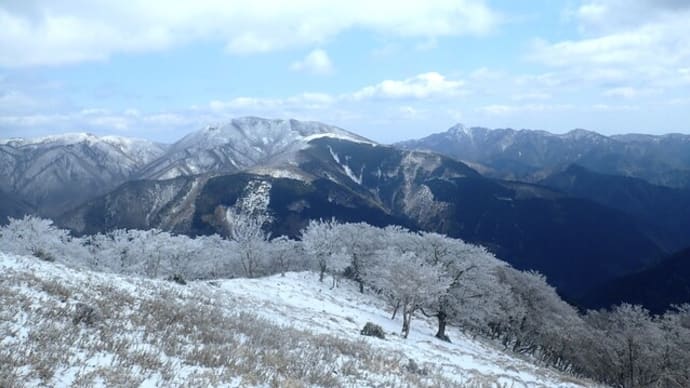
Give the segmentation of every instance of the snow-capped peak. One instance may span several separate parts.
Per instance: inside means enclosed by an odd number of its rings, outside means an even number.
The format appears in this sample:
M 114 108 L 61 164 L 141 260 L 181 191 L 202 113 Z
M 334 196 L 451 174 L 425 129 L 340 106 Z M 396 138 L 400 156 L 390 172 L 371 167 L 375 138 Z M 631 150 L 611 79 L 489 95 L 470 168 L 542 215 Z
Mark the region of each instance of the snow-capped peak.
M 233 172 L 250 168 L 278 157 L 294 153 L 308 146 L 309 142 L 319 138 L 326 137 L 375 144 L 364 138 L 337 127 L 317 122 L 279 119 L 267 119 L 255 117 L 242 117 L 220 124 L 211 125 L 188 135 L 173 145 L 167 153 L 144 171 L 143 177 L 156 179 L 176 177 L 180 175 L 227 172 Z
M 466 126 L 461 123 L 459 123 L 449 128 L 447 132 L 450 134 L 455 135 L 459 135 L 463 134 L 467 135 L 469 131 L 469 130 Z
M 66 145 L 84 142 L 95 142 L 99 140 L 98 137 L 90 133 L 64 133 L 66 134 L 51 135 L 33 138 L 18 138 L 0 139 L 0 144 L 10 145 L 17 147 L 31 145 L 42 145 L 47 144 Z
M 473 139 L 477 137 L 485 136 L 486 133 L 492 131 L 486 128 L 478 127 L 467 127 L 460 123 L 448 129 L 446 133 L 452 137 L 459 138 L 466 138 Z
M 560 137 L 568 139 L 577 140 L 596 140 L 606 138 L 606 136 L 600 134 L 595 132 L 583 129 L 577 128 L 579 129 L 574 129 L 560 136 Z
M 56 135 L 51 135 L 33 138 L 18 138 L 0 139 L 0 144 L 16 147 L 33 146 L 45 146 L 68 145 L 83 143 L 90 145 L 99 144 L 107 144 L 119 148 L 124 151 L 131 149 L 150 146 L 159 148 L 162 145 L 143 139 L 133 138 L 111 135 L 98 136 L 91 133 L 81 132 L 76 132 L 72 133 L 67 133 Z
M 243 117 L 234 119 L 227 123 L 210 125 L 203 129 L 187 136 L 174 145 L 175 149 L 192 147 L 197 148 L 205 148 L 233 143 L 250 143 L 253 147 L 266 148 L 281 148 L 298 141 L 308 141 L 318 136 L 325 136 L 341 138 L 356 141 L 369 141 L 359 136 L 337 127 L 324 124 L 319 122 L 277 119 L 267 119 L 255 117 Z
M 563 139 L 576 141 L 580 141 L 597 142 L 604 141 L 609 139 L 608 137 L 598 133 L 581 128 L 577 128 L 567 132 L 561 135 L 556 135 Z

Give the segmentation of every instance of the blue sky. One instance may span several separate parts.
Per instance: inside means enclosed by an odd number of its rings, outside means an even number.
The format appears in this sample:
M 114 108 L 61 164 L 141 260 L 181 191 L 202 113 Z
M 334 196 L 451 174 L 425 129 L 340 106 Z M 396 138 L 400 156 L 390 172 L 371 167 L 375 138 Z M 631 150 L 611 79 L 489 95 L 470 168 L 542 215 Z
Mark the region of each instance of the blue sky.
M 131 136 L 169 142 L 204 126 L 244 115 L 324 121 L 386 143 L 440 132 L 459 122 L 469 126 L 528 128 L 561 132 L 580 127 L 604 133 L 641 132 L 649 133 L 690 132 L 690 2 L 683 0 L 577 0 L 563 1 L 457 0 L 395 1 L 237 0 L 159 1 L 59 1 L 5 0 L 0 6 L 0 137 L 35 136 L 66 132 L 85 132 Z

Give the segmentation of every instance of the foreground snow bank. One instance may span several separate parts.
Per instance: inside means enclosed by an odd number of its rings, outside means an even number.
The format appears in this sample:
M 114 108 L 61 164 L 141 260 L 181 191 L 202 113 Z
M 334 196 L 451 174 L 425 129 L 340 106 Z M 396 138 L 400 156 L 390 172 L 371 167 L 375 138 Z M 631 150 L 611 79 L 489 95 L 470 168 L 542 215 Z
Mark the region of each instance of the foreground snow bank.
M 71 269 L 36 258 L 0 254 L 0 386 L 211 386 L 527 386 L 531 387 L 582 386 L 589 384 L 508 356 L 489 345 L 468 338 L 456 331 L 450 331 L 454 344 L 443 343 L 434 338 L 431 322 L 415 320 L 408 340 L 396 336 L 401 323 L 391 320 L 381 301 L 367 295 L 361 295 L 348 283 L 332 290 L 312 273 L 293 273 L 261 279 L 241 279 L 191 283 L 187 285 Z M 369 321 L 381 325 L 388 334 L 385 340 L 359 336 L 359 330 Z M 411 359 L 420 366 L 418 371 L 408 368 Z

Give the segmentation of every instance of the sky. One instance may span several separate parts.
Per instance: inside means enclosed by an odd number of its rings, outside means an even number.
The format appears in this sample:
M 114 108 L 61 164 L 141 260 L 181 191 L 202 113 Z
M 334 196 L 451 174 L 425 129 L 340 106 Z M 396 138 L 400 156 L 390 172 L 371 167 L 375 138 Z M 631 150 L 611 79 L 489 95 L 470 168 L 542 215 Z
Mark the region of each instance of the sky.
M 384 143 L 425 136 L 461 123 L 467 126 L 540 129 L 560 133 L 579 127 L 607 134 L 637 132 L 657 134 L 673 132 L 690 133 L 690 1 L 686 0 L 328 0 L 207 0 L 185 1 L 163 0 L 0 0 L 0 138 L 40 136 L 68 132 L 86 132 L 144 138 L 169 143 L 190 132 L 242 116 L 314 120 L 336 125 Z

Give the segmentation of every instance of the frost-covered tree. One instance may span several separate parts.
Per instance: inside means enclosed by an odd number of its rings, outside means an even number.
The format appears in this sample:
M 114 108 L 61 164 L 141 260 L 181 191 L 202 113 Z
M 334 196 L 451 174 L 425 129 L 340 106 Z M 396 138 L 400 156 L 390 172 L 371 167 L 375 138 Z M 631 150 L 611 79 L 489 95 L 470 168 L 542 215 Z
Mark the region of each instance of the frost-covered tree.
M 536 272 L 531 271 L 523 272 L 510 267 L 498 268 L 498 278 L 500 283 L 509 288 L 511 297 L 508 301 L 513 307 L 504 306 L 509 313 L 504 316 L 502 321 L 497 322 L 503 344 L 514 352 L 534 355 L 553 365 L 566 370 L 571 366 L 562 360 L 579 346 L 571 335 L 583 330 L 584 323 L 575 309 L 560 298 L 553 287 L 548 284 L 544 276 Z
M 69 250 L 70 238 L 69 233 L 65 230 L 60 229 L 55 226 L 51 220 L 27 215 L 20 219 L 9 218 L 9 223 L 0 230 L 0 245 L 1 249 L 7 252 L 23 255 L 31 255 L 46 260 L 55 260 L 57 256 L 64 256 L 65 251 Z
M 192 263 L 196 264 L 200 261 L 195 252 L 201 251 L 206 248 L 200 244 L 201 239 L 193 239 L 183 235 L 175 235 L 167 234 L 163 242 L 165 245 L 165 255 L 167 259 L 165 271 L 168 275 L 176 276 L 185 279 L 191 278 L 189 268 Z
M 596 372 L 603 381 L 614 385 L 624 387 L 642 387 L 651 386 L 659 381 L 660 373 L 663 363 L 663 351 L 665 346 L 663 332 L 648 311 L 640 306 L 623 304 L 610 311 L 590 311 L 587 315 L 587 322 L 600 333 L 599 343 L 606 345 L 600 348 L 595 360 L 597 367 Z
M 371 269 L 374 264 L 374 256 L 376 251 L 380 249 L 384 244 L 388 246 L 393 243 L 394 239 L 392 230 L 378 228 L 365 223 L 333 224 L 333 238 L 338 247 L 339 258 L 345 257 L 349 262 L 347 265 L 347 276 L 358 283 L 360 292 L 364 292 L 366 274 Z
M 267 253 L 269 249 L 270 233 L 264 230 L 265 225 L 269 223 L 271 219 L 269 215 L 264 211 L 258 211 L 242 207 L 233 207 L 224 209 L 223 217 L 224 225 L 228 238 L 237 243 L 240 262 L 243 270 L 246 276 L 251 278 L 259 275 L 267 259 Z
M 195 250 L 191 259 L 193 265 L 189 265 L 187 269 L 189 279 L 228 277 L 229 278 L 242 276 L 244 272 L 241 266 L 239 258 L 239 250 L 236 242 L 224 238 L 217 234 L 207 236 L 199 236 L 194 239 L 199 249 Z
M 304 252 L 315 260 L 319 269 L 319 281 L 323 282 L 324 275 L 330 272 L 333 277 L 333 284 L 335 285 L 338 273 L 342 272 L 348 265 L 347 257 L 344 253 L 342 244 L 336 236 L 336 229 L 338 225 L 334 220 L 327 221 L 319 220 L 312 220 L 307 227 L 302 231 L 301 240 Z
M 423 313 L 437 318 L 438 327 L 436 337 L 446 341 L 451 341 L 446 334 L 446 327 L 450 320 L 459 321 L 463 315 L 474 314 L 476 308 L 490 300 L 489 296 L 497 285 L 492 270 L 502 264 L 483 248 L 465 243 L 461 240 L 453 239 L 434 233 L 421 233 L 416 240 L 415 251 L 429 263 L 441 267 L 450 280 L 448 290 L 424 308 Z
M 165 260 L 172 254 L 177 244 L 173 244 L 172 236 L 167 232 L 162 231 L 158 229 L 151 229 L 144 232 L 139 238 L 141 242 L 145 241 L 147 242 L 138 244 L 142 252 L 143 266 L 144 274 L 148 277 L 155 278 L 159 276 Z
M 284 236 L 271 240 L 269 255 L 269 273 L 280 273 L 283 277 L 286 272 L 291 270 L 299 261 L 299 257 L 304 255 L 299 243 Z M 306 268 L 306 264 L 302 262 L 302 269 Z
M 658 323 L 663 335 L 663 344 L 658 347 L 660 352 L 659 379 L 656 386 L 667 387 L 686 387 L 690 386 L 690 304 L 685 304 L 680 306 L 674 306 L 661 317 L 658 318 Z
M 425 304 L 437 299 L 446 292 L 450 284 L 450 280 L 443 271 L 442 266 L 430 264 L 413 252 L 400 253 L 395 247 L 377 251 L 377 265 L 367 273 L 366 280 L 374 287 L 382 292 L 387 294 L 399 302 L 403 317 L 402 334 L 404 338 L 408 336 L 412 319 L 416 311 Z

